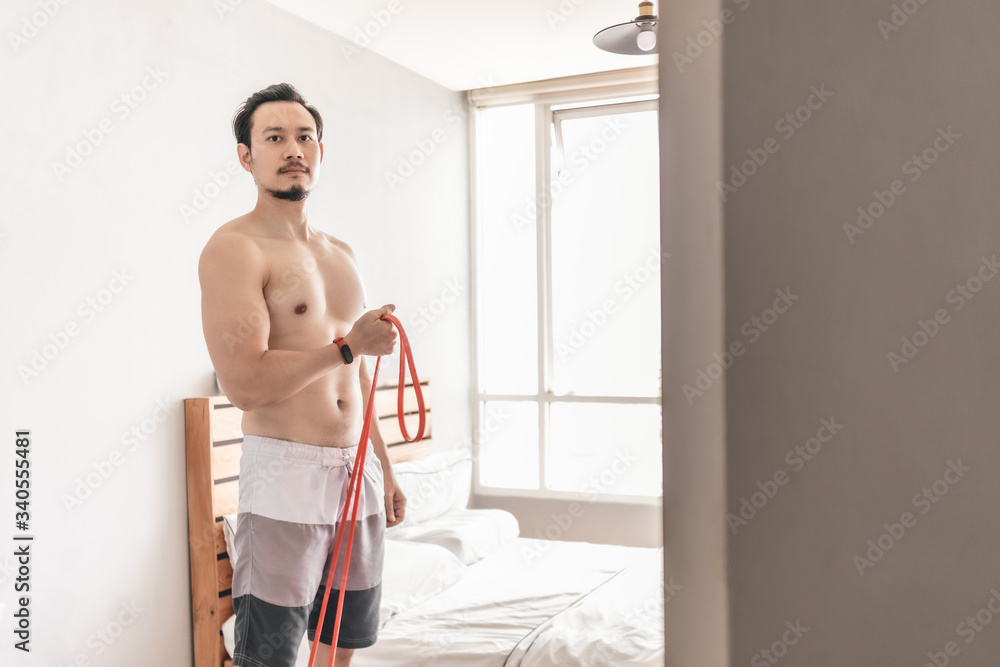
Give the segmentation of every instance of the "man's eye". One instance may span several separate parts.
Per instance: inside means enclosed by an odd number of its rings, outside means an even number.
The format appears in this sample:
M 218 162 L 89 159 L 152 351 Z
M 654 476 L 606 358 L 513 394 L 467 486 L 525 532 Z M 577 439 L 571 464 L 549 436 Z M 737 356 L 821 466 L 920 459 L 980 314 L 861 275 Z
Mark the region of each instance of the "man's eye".
M 277 140 L 279 137 L 277 135 L 273 135 L 268 137 L 267 138 L 268 141 L 273 140 Z
M 309 141 L 312 138 L 308 135 L 302 135 L 300 138 L 300 139 Z

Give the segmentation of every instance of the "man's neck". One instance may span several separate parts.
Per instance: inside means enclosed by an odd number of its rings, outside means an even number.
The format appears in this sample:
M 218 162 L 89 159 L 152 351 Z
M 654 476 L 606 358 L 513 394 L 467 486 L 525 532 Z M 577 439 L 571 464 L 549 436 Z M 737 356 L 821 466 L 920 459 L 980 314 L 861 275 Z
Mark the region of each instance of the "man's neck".
M 307 204 L 306 200 L 298 201 L 281 200 L 269 194 L 261 192 L 258 196 L 258 201 L 252 212 L 253 216 L 262 222 L 270 229 L 279 234 L 284 233 L 291 237 L 305 240 L 309 237 Z

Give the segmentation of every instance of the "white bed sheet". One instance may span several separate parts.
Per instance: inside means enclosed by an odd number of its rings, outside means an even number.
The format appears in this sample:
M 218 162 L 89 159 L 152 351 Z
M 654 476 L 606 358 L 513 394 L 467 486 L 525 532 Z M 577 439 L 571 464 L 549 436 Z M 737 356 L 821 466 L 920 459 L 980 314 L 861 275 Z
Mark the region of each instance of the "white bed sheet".
M 376 645 L 356 652 L 354 663 L 357 667 L 477 667 L 502 667 L 524 637 L 625 568 L 660 550 L 583 543 L 551 542 L 518 538 L 491 556 L 469 567 L 461 581 L 418 607 L 392 617 L 383 627 Z
M 638 559 L 635 563 L 602 584 L 567 609 L 551 618 L 522 640 L 506 663 L 507 667 L 544 667 L 578 665 L 599 666 L 662 667 L 665 659 L 663 628 L 663 587 L 653 582 L 662 582 L 662 550 L 656 550 Z

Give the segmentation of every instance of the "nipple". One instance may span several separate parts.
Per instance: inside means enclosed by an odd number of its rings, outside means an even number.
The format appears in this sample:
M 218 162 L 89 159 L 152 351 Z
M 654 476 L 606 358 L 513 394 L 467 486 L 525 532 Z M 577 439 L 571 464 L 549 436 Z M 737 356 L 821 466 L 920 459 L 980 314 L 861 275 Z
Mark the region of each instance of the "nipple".
M 295 311 L 296 314 L 302 314 L 306 312 L 308 307 L 307 305 L 303 303 L 296 306 Z

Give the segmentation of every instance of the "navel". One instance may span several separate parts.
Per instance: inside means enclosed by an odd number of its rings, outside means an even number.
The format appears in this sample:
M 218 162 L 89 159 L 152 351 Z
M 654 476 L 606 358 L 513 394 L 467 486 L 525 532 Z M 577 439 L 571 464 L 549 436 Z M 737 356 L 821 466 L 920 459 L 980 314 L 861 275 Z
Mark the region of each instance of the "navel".
M 297 306 L 296 305 L 295 312 L 297 314 L 302 314 L 306 312 L 308 308 L 308 306 L 304 303 Z

